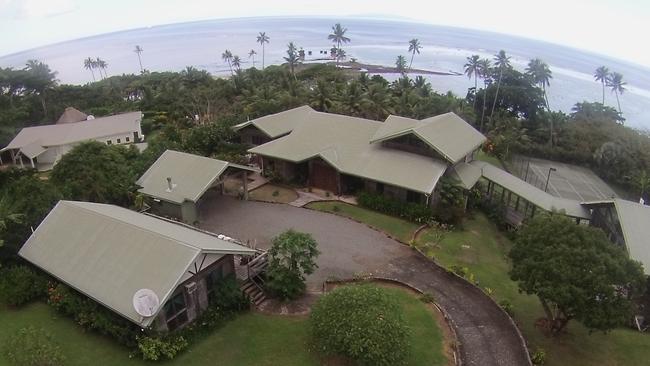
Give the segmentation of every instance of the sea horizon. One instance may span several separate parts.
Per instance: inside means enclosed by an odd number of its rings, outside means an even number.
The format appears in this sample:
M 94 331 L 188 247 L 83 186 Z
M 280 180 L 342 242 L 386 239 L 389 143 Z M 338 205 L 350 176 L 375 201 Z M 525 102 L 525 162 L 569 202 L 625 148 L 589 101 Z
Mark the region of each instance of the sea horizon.
M 254 48 L 258 53 L 255 66 L 260 68 L 262 51 L 254 39 L 258 32 L 264 31 L 271 36 L 271 43 L 266 45 L 266 64 L 280 64 L 289 40 L 308 51 L 328 50 L 332 43 L 326 39 L 332 25 L 340 21 L 348 30 L 351 43 L 344 46 L 349 57 L 367 64 L 392 65 L 399 54 L 409 57 L 408 42 L 411 38 L 418 38 L 424 47 L 419 55 L 415 55 L 412 67 L 434 71 L 462 73 L 466 57 L 472 54 L 490 58 L 502 48 L 511 56 L 513 66 L 522 72 L 530 58 L 539 57 L 548 63 L 554 75 L 548 91 L 550 108 L 568 113 L 576 102 L 601 102 L 602 88 L 593 79 L 593 70 L 604 65 L 623 74 L 628 84 L 628 90 L 620 96 L 621 108 L 628 126 L 650 130 L 650 67 L 599 53 L 514 35 L 464 28 L 436 25 L 399 19 L 352 16 L 334 18 L 326 16 L 275 16 L 216 19 L 156 25 L 95 35 L 51 44 L 0 56 L 0 66 L 20 68 L 30 59 L 39 59 L 58 72 L 57 77 L 64 84 L 84 84 L 92 81 L 92 74 L 83 68 L 83 60 L 88 57 L 100 57 L 108 62 L 108 75 L 139 74 L 137 58 L 133 50 L 136 44 L 143 46 L 143 66 L 150 71 L 179 71 L 190 65 L 218 76 L 229 73 L 228 67 L 221 59 L 221 53 L 228 48 L 244 60 L 242 67 L 246 68 L 252 65 L 247 52 Z M 431 82 L 434 90 L 443 93 L 449 91 L 463 98 L 474 82 L 465 76 L 423 75 Z M 616 108 L 615 96 L 606 90 L 606 104 Z M 383 74 L 388 79 L 393 81 L 398 75 Z

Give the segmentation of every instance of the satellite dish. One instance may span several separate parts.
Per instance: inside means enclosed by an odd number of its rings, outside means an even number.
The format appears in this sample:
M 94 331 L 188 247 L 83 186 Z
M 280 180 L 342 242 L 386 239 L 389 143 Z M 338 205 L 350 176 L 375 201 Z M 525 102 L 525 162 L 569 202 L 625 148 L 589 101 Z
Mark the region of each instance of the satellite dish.
M 86 119 L 87 120 L 93 120 L 96 118 L 92 115 L 88 115 Z
M 133 305 L 135 310 L 140 316 L 145 317 L 150 317 L 154 315 L 160 306 L 160 302 L 158 297 L 152 290 L 148 289 L 140 289 L 134 294 L 133 299 Z

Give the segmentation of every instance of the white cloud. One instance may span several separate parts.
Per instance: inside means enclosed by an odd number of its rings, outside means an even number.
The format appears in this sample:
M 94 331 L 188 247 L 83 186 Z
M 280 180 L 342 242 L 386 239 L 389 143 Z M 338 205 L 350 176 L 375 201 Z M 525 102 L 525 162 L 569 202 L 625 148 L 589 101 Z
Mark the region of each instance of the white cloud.
M 75 0 L 0 0 L 0 18 L 19 20 L 27 20 L 42 19 L 68 13 L 75 11 L 78 7 Z

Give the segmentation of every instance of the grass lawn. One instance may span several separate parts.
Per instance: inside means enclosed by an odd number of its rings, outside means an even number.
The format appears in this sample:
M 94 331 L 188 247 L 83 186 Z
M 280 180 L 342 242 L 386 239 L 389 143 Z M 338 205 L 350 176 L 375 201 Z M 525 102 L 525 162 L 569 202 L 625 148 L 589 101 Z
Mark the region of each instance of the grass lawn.
M 288 203 L 293 201 L 297 199 L 298 197 L 297 193 L 292 189 L 284 187 L 274 185 L 270 184 L 266 184 L 250 192 L 249 193 L 249 199 L 254 200 L 267 202 L 280 203 Z
M 428 250 L 428 254 L 432 254 L 438 262 L 446 266 L 457 265 L 467 267 L 482 287 L 489 287 L 494 291 L 493 295 L 497 301 L 509 300 L 514 306 L 515 320 L 518 324 L 531 348 L 541 347 L 546 351 L 548 358 L 547 364 L 552 366 L 575 365 L 636 365 L 647 364 L 650 357 L 650 336 L 628 329 L 617 329 L 606 335 L 601 333 L 589 334 L 588 330 L 576 321 L 572 321 L 568 327 L 568 333 L 555 338 L 547 337 L 534 326 L 535 320 L 544 315 L 537 297 L 519 293 L 517 285 L 508 277 L 509 263 L 506 255 L 512 244 L 484 215 L 477 213 L 474 218 L 466 221 L 463 231 L 448 233 L 441 242 Z M 431 242 L 432 234 L 425 231 L 419 239 L 418 244 Z
M 374 228 L 385 232 L 406 243 L 410 241 L 414 232 L 418 228 L 417 224 L 408 222 L 404 220 L 372 211 L 352 205 L 341 202 L 312 202 L 305 207 L 321 211 L 333 213 L 350 218 L 354 220 L 362 222 Z M 338 211 L 335 211 L 335 207 L 338 207 Z
M 160 363 L 166 365 L 200 366 L 213 364 L 245 366 L 268 366 L 281 365 L 285 366 L 320 365 L 320 359 L 308 351 L 308 331 L 307 318 L 270 315 L 249 312 L 238 317 L 188 349 L 174 360 Z M 0 306 L 0 348 L 10 336 L 22 328 L 31 326 L 44 328 L 51 334 L 61 348 L 68 366 L 96 365 L 100 366 L 139 365 L 153 365 L 138 358 L 129 358 L 129 350 L 119 345 L 109 338 L 90 332 L 86 332 L 69 318 L 61 316 L 44 303 L 35 302 L 16 311 Z M 403 313 L 412 331 L 412 343 L 413 347 L 409 365 L 445 365 L 446 359 L 442 350 L 442 334 L 430 309 L 416 297 L 405 290 L 391 288 L 403 309 Z M 0 366 L 10 365 L 1 351 L 0 356 Z

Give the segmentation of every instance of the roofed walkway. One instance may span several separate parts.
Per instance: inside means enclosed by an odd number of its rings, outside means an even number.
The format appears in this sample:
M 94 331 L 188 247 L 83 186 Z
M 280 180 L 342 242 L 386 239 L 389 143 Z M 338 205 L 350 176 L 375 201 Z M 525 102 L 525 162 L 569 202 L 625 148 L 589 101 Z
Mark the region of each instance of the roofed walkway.
M 433 294 L 438 304 L 446 310 L 451 318 L 460 341 L 459 350 L 464 365 L 497 366 L 516 366 L 529 365 L 526 350 L 522 344 L 515 327 L 506 314 L 489 298 L 479 290 L 431 262 L 406 246 L 365 225 L 335 215 L 283 205 L 237 200 L 223 196 L 204 204 L 201 214 L 201 226 L 214 232 L 219 232 L 256 244 L 261 248 L 268 248 L 273 237 L 290 228 L 309 233 L 318 241 L 321 254 L 317 260 L 319 267 L 315 273 L 307 278 L 309 291 L 321 291 L 323 282 L 329 277 L 349 278 L 358 273 L 371 273 L 377 276 L 394 278 Z

